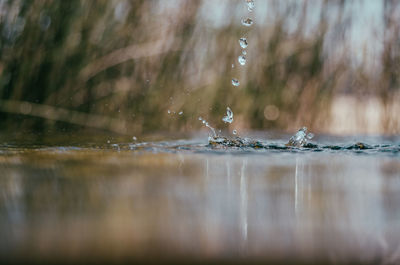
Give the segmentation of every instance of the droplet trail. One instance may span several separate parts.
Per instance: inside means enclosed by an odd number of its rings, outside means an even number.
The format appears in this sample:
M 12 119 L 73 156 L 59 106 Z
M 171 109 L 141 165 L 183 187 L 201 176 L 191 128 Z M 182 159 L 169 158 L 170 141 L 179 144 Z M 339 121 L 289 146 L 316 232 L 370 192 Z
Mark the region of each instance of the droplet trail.
M 244 49 L 248 47 L 248 43 L 246 38 L 243 37 L 239 39 L 239 43 L 241 47 L 242 48 Z
M 242 55 L 241 54 L 238 58 L 238 62 L 239 62 L 241 66 L 242 64 L 242 66 L 246 64 L 246 57 Z
M 254 10 L 255 6 L 254 0 L 246 0 L 246 3 L 248 11 L 251 12 Z

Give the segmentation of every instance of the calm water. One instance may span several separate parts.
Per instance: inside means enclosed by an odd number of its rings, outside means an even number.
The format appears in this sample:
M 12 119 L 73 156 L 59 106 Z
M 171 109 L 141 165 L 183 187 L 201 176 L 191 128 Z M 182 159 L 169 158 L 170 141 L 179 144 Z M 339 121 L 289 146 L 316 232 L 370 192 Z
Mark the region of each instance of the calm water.
M 400 142 L 398 138 L 362 138 L 363 148 L 358 144 L 360 137 L 338 138 L 319 136 L 310 148 L 285 148 L 286 138 L 269 140 L 261 139 L 257 148 L 250 146 L 230 147 L 208 144 L 206 137 L 187 140 L 141 142 L 95 141 L 81 142 L 69 139 L 74 145 L 57 142 L 17 141 L 4 138 L 0 148 L 0 253 L 1 259 L 54 260 L 71 260 L 86 258 L 90 260 L 159 259 L 166 257 L 171 259 L 239 261 L 254 260 L 304 262 L 317 261 L 337 263 L 349 262 L 395 264 L 400 262 Z

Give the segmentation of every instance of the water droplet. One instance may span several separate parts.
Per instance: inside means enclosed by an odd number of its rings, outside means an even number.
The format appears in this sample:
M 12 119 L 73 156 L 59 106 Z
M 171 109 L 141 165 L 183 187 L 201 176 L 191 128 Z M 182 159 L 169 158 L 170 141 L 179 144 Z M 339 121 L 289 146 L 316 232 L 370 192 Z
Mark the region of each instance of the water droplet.
M 245 55 L 247 54 L 246 50 L 242 50 L 242 54 Z
M 199 117 L 198 120 L 201 121 L 203 120 L 202 117 Z
M 243 37 L 239 39 L 239 43 L 242 49 L 243 47 L 243 49 L 247 48 L 248 44 L 247 39 Z
M 254 0 L 246 0 L 247 8 L 249 12 L 252 12 L 255 7 L 255 5 Z
M 137 137 L 133 136 L 132 138 L 135 142 L 137 139 Z
M 234 78 L 232 80 L 232 85 L 237 86 L 241 85 L 240 84 L 239 80 Z
M 204 124 L 208 123 L 204 120 L 201 122 Z
M 314 136 L 314 134 L 312 133 L 309 133 L 308 132 L 307 137 L 310 141 Z
M 244 19 L 244 17 L 241 21 L 242 25 L 249 27 L 253 24 L 253 20 L 249 18 Z
M 168 110 L 168 114 L 171 114 L 171 112 L 172 111 Z
M 183 113 L 183 111 L 181 111 L 177 114 L 182 115 Z
M 233 133 L 235 136 L 237 134 L 237 130 L 233 130 L 232 134 Z
M 110 142 L 110 140 L 107 140 L 108 145 Z
M 232 68 L 234 68 L 234 64 L 232 64 Z
M 233 121 L 233 114 L 232 110 L 228 107 L 227 108 L 226 116 L 225 116 L 221 119 L 226 123 L 232 123 Z
M 241 55 L 238 57 L 238 62 L 241 64 L 239 65 L 243 65 L 242 66 L 246 64 L 246 60 L 245 56 Z

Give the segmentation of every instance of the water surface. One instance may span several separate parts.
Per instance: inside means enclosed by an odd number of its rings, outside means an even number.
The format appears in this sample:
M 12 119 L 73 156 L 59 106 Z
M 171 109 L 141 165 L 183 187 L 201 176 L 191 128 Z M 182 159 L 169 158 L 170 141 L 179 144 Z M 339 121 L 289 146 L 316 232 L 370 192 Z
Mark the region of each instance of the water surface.
M 400 143 L 397 138 L 337 138 L 322 136 L 306 148 L 288 148 L 284 146 L 288 138 L 273 139 L 257 138 L 260 146 L 210 145 L 205 137 L 168 141 L 119 141 L 113 138 L 109 141 L 76 142 L 61 145 L 59 141 L 38 143 L 16 141 L 4 138 L 0 148 L 0 250 L 1 258 L 54 261 L 83 259 L 119 261 L 129 259 L 158 260 L 162 258 L 204 261 L 246 261 L 251 260 L 291 262 L 374 263 L 393 264 L 400 262 Z

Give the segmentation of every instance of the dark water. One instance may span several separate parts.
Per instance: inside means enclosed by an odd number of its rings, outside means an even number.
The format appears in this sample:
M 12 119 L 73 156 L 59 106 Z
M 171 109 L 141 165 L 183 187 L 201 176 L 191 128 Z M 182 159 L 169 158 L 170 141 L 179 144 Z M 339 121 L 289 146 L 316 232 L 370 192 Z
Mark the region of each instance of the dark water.
M 296 262 L 400 264 L 400 142 L 398 138 L 337 138 L 322 136 L 304 148 L 289 148 L 285 146 L 287 138 L 268 140 L 230 139 L 221 144 L 209 144 L 206 137 L 169 141 L 123 142 L 113 139 L 109 142 L 97 140 L 82 142 L 69 140 L 73 145 L 50 142 L 2 140 L 0 151 L 0 255 L 2 260 L 57 261 L 73 261 L 84 258 L 90 261 L 161 260 L 246 262 L 250 260 L 273 262 Z

